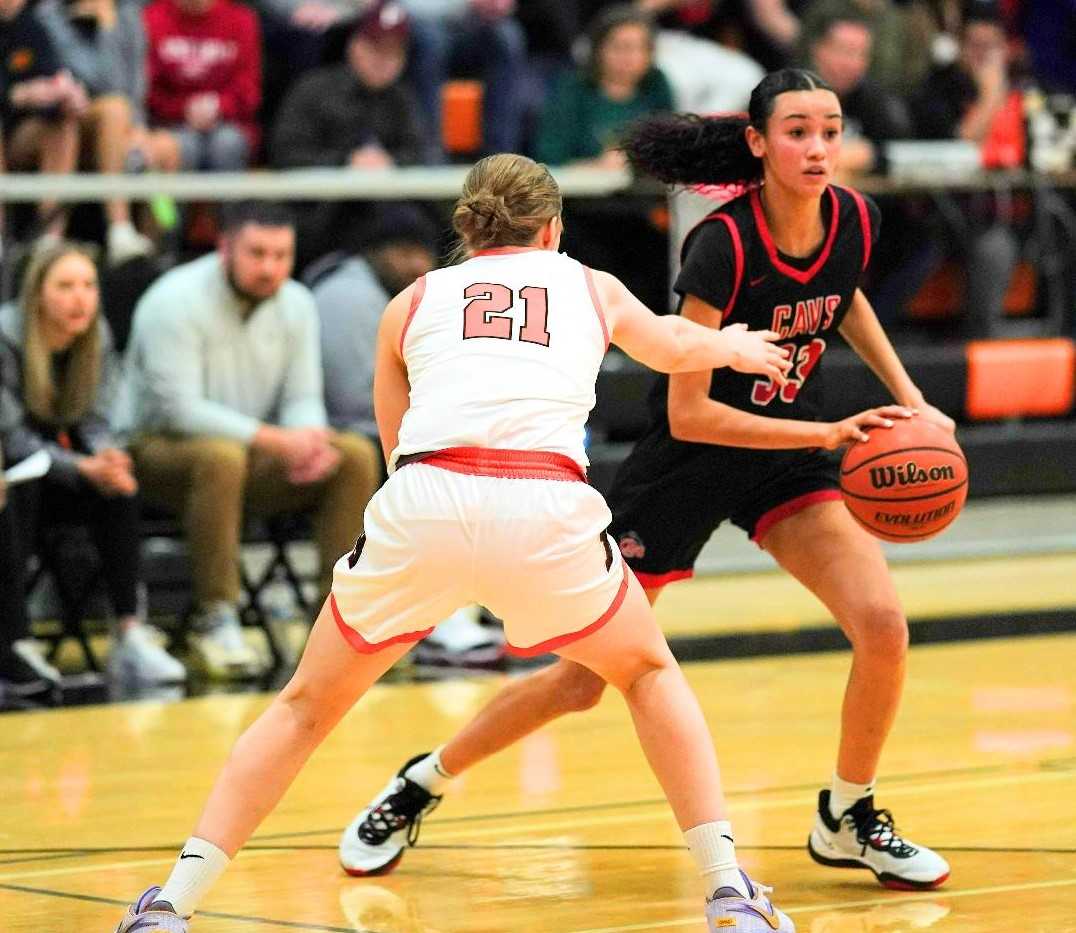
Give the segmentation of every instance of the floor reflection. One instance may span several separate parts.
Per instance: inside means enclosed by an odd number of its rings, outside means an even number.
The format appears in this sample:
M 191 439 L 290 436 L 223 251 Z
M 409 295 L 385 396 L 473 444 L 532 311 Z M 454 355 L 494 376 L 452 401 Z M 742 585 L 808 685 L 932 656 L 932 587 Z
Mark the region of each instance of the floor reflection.
M 808 924 L 799 923 L 801 930 L 805 925 L 808 933 L 874 933 L 879 930 L 888 933 L 909 933 L 931 927 L 947 917 L 952 910 L 949 905 L 933 901 L 904 901 L 875 906 L 867 910 L 842 910 L 832 911 L 813 917 Z
M 346 885 L 340 889 L 340 904 L 344 917 L 357 933 L 367 933 L 375 930 L 379 933 L 441 933 L 440 929 L 430 926 L 423 920 L 414 904 L 395 892 L 369 881 Z

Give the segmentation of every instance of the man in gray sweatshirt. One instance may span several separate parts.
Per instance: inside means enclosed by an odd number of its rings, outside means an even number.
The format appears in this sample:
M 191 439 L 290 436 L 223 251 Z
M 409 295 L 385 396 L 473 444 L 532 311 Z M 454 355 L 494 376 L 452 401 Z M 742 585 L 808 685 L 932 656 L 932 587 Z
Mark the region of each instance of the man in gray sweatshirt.
M 362 531 L 364 507 L 381 479 L 381 453 L 367 437 L 329 429 L 324 406 L 318 316 L 310 291 L 290 278 L 296 241 L 290 216 L 280 207 L 263 203 L 239 203 L 225 213 L 218 251 L 169 271 L 148 290 L 136 307 L 128 350 L 128 391 L 121 421 L 133 433 L 131 450 L 145 499 L 182 515 L 189 540 L 197 604 L 193 643 L 213 673 L 246 676 L 257 672 L 257 659 L 240 636 L 238 555 L 244 510 L 261 515 L 312 509 L 321 564 L 320 591 L 328 593 L 333 565 Z

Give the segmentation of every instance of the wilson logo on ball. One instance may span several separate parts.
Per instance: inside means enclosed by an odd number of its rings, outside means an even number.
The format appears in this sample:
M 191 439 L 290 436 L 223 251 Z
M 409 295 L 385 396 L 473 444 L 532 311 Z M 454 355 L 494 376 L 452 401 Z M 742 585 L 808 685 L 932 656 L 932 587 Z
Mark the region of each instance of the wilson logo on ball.
M 914 461 L 909 461 L 904 465 L 870 467 L 869 473 L 872 486 L 876 489 L 883 489 L 895 486 L 905 487 L 935 481 L 955 479 L 954 467 L 948 465 L 934 466 L 927 469 L 922 468 Z

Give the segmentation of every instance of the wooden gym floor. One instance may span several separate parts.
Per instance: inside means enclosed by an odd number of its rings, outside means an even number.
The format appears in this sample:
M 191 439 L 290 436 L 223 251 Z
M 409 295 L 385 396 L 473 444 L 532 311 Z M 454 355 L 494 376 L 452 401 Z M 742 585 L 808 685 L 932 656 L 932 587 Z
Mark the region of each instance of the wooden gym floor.
M 880 889 L 868 873 L 823 869 L 803 851 L 818 788 L 829 777 L 848 653 L 837 651 L 692 662 L 684 667 L 704 706 L 721 756 L 742 862 L 758 879 L 776 886 L 775 899 L 806 933 L 1023 933 L 1076 931 L 1076 632 L 916 645 L 913 651 L 904 706 L 885 755 L 879 797 L 908 837 L 939 848 L 953 864 L 952 879 L 941 891 L 911 894 Z M 500 675 L 381 685 L 347 717 L 205 902 L 194 933 L 290 930 L 395 933 L 494 931 L 582 933 L 704 929 L 696 880 L 678 831 L 640 754 L 620 698 L 608 693 L 597 710 L 560 721 L 458 781 L 396 873 L 381 879 L 349 879 L 336 866 L 337 832 L 408 756 L 436 745 L 470 717 L 502 682 Z M 135 703 L 0 715 L 0 930 L 7 932 L 112 931 L 127 899 L 166 875 L 230 744 L 267 702 L 265 694 L 210 695 L 177 703 Z M 1050 613 L 1076 627 L 1076 554 L 899 567 L 898 582 L 913 618 L 961 617 L 965 626 L 1003 616 L 1015 632 L 1022 613 Z M 823 628 L 828 624 L 818 606 L 776 574 L 753 574 L 672 587 L 658 608 L 664 624 L 678 638 Z

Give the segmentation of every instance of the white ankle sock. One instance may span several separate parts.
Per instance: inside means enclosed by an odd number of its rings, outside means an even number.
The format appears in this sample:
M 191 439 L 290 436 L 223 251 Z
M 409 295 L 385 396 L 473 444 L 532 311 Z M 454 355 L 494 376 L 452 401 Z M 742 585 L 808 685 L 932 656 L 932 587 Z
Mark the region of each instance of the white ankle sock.
M 845 811 L 851 807 L 860 799 L 874 793 L 875 785 L 874 779 L 865 784 L 856 783 L 843 780 L 835 772 L 833 776 L 829 806 L 831 816 L 835 819 L 839 818 Z
M 444 786 L 455 776 L 446 771 L 441 762 L 441 752 L 445 749 L 443 745 L 425 757 L 408 768 L 405 772 L 405 776 L 421 786 L 435 796 L 442 794 Z
M 707 898 L 721 887 L 732 887 L 747 898 L 749 894 L 737 863 L 731 825 L 730 821 L 714 821 L 696 826 L 684 833 L 684 838 L 702 876 Z
M 156 900 L 169 902 L 180 917 L 190 917 L 203 897 L 227 867 L 230 861 L 229 857 L 215 845 L 199 837 L 191 837 L 184 846 L 172 872 Z

